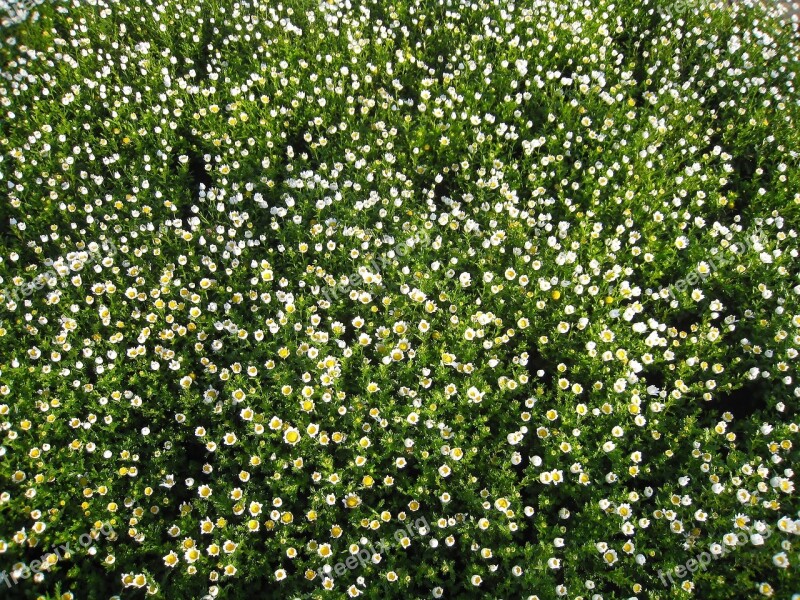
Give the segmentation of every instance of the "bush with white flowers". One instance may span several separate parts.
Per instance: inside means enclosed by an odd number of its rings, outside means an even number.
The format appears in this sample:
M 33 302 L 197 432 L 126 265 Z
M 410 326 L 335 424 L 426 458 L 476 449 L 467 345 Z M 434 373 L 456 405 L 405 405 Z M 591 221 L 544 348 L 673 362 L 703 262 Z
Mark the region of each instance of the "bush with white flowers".
M 797 489 L 800 323 L 800 48 L 797 24 L 774 8 L 743 2 L 612 0 L 280 0 L 52 0 L 3 22 L 0 47 L 0 596 L 12 598 L 454 598 L 625 599 L 789 597 L 800 589 L 800 516 Z

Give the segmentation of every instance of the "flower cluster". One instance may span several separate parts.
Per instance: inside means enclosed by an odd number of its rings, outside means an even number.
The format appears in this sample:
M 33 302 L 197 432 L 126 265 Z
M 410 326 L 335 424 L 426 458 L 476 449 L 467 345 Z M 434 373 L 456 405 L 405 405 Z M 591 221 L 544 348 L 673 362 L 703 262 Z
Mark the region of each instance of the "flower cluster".
M 798 27 L 775 10 L 742 3 L 698 2 L 672 14 L 661 0 L 556 2 L 317 0 L 298 2 L 175 0 L 52 0 L 0 33 L 0 507 L 0 559 L 10 570 L 107 523 L 115 535 L 96 538 L 95 552 L 65 555 L 11 590 L 19 598 L 248 598 L 254 593 L 285 598 L 437 598 L 786 597 L 797 589 L 797 491 L 800 324 L 800 126 Z M 682 566 L 703 551 L 714 557 L 687 574 Z M 683 573 L 666 592 L 660 573 Z M 12 293 L 33 280 L 38 293 Z

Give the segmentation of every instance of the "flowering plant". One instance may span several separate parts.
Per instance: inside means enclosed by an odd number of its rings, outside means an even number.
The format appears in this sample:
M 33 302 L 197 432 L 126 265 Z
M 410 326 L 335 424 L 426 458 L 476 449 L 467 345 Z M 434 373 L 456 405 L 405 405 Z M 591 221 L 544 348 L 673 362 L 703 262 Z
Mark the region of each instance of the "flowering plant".
M 699 1 L 672 13 L 655 0 L 563 2 L 308 0 L 289 2 L 198 0 L 56 0 L 36 6 L 36 17 L 6 24 L 0 49 L 0 564 L 0 591 L 13 598 L 350 598 L 637 598 L 786 596 L 798 590 L 796 464 L 800 293 L 797 265 L 800 219 L 799 28 L 772 7 Z M 47 553 L 87 535 L 92 551 Z

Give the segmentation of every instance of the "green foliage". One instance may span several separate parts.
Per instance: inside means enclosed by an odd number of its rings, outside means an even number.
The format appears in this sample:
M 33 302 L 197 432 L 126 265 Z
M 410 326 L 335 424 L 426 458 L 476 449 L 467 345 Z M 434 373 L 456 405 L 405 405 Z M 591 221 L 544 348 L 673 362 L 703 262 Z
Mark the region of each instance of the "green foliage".
M 797 26 L 764 6 L 705 2 L 371 2 L 367 1 L 227 2 L 201 0 L 56 2 L 37 5 L 20 23 L 7 20 L 0 51 L 0 567 L 11 580 L 0 592 L 8 598 L 403 598 L 675 598 L 788 597 L 800 589 L 796 537 L 800 532 L 795 476 L 798 407 L 800 166 Z M 49 555 L 47 569 L 27 569 Z

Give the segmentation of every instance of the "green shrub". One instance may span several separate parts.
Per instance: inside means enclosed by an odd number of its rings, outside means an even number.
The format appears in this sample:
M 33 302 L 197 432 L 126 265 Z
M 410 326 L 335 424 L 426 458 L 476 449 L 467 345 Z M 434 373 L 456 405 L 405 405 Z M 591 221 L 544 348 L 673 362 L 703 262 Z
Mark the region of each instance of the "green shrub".
M 800 161 L 797 25 L 771 10 L 745 3 L 585 2 L 235 2 L 172 0 L 155 3 L 56 0 L 8 16 L 0 45 L 0 565 L 0 592 L 10 598 L 404 598 L 700 598 L 789 597 L 800 589 L 796 541 L 800 526 L 795 479 L 798 408 Z

